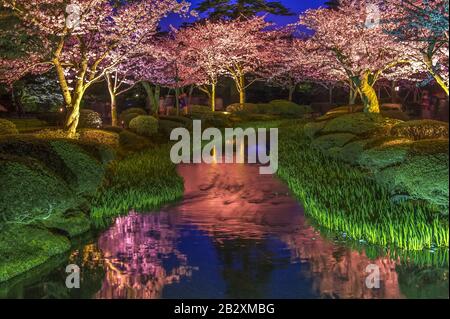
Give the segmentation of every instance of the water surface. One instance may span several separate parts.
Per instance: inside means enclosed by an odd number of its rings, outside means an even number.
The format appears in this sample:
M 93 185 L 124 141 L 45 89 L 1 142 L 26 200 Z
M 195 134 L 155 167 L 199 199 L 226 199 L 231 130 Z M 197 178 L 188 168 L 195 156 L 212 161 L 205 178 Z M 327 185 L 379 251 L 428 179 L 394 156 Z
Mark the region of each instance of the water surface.
M 117 218 L 111 227 L 90 243 L 78 248 L 51 270 L 0 288 L 0 296 L 12 297 L 89 298 L 367 298 L 448 297 L 448 267 L 427 269 L 423 270 L 401 264 L 398 260 L 388 256 L 369 258 L 363 249 L 351 249 L 346 243 L 324 236 L 309 223 L 300 204 L 290 195 L 288 188 L 274 176 L 260 175 L 258 165 L 231 164 L 199 165 L 179 165 L 179 172 L 185 180 L 185 194 L 183 200 L 158 212 L 143 214 L 132 212 L 126 217 Z M 81 288 L 69 290 L 64 285 L 65 275 L 64 268 L 69 262 L 81 266 Z M 367 267 L 371 263 L 380 269 L 380 288 L 370 289 L 366 287 Z

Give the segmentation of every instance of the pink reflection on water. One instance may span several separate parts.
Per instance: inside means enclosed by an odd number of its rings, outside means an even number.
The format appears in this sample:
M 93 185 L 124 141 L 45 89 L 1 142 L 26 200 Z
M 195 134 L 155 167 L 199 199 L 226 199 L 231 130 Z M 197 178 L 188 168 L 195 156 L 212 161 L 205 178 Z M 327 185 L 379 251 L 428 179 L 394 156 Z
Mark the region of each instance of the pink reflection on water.
M 160 298 L 165 286 L 177 283 L 182 279 L 191 277 L 193 273 L 203 271 L 190 263 L 189 257 L 178 250 L 178 243 L 182 240 L 190 240 L 183 237 L 183 225 L 192 225 L 209 236 L 216 244 L 217 249 L 226 246 L 228 240 L 241 239 L 262 241 L 268 237 L 275 237 L 285 243 L 290 252 L 292 263 L 307 263 L 311 265 L 304 270 L 306 276 L 311 278 L 314 290 L 324 297 L 353 298 L 403 298 L 399 288 L 397 275 L 395 268 L 396 263 L 388 258 L 382 258 L 372 261 L 362 252 L 349 250 L 321 237 L 319 233 L 307 223 L 300 205 L 290 196 L 288 188 L 272 176 L 260 175 L 257 165 L 231 164 L 221 164 L 211 165 L 201 164 L 199 165 L 180 165 L 179 172 L 185 181 L 185 195 L 183 201 L 175 206 L 169 207 L 160 212 L 143 215 L 132 213 L 128 217 L 118 218 L 113 226 L 99 238 L 98 247 L 103 251 L 106 274 L 101 290 L 97 293 L 96 298 Z M 382 284 L 380 289 L 369 289 L 365 287 L 366 266 L 373 263 L 380 267 Z M 165 262 L 170 259 L 173 265 L 168 268 Z

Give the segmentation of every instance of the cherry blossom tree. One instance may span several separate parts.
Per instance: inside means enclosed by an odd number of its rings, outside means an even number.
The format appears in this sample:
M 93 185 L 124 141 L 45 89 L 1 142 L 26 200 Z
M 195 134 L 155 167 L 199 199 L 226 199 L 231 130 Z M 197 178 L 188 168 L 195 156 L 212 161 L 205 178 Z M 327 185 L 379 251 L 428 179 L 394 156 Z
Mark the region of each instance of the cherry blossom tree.
M 65 125 L 70 137 L 75 134 L 79 120 L 80 104 L 87 89 L 94 83 L 98 81 L 122 61 L 133 55 L 148 38 L 153 36 L 161 18 L 172 12 L 183 14 L 188 12 L 188 3 L 175 0 L 158 0 L 136 1 L 129 2 L 117 7 L 107 0 L 74 0 L 70 3 L 66 0 L 1 0 L 0 5 L 13 11 L 22 22 L 26 31 L 36 36 L 36 40 L 40 43 L 39 48 L 29 53 L 19 61 L 0 62 L 1 73 L 14 69 L 10 75 L 2 75 L 1 79 L 7 77 L 9 83 L 27 73 L 36 73 L 49 68 L 55 68 L 68 113 Z
M 437 0 L 433 1 L 423 0 L 405 0 L 401 2 L 391 0 L 389 10 L 391 14 L 384 22 L 384 26 L 389 34 L 393 35 L 400 41 L 407 44 L 414 53 L 413 57 L 422 67 L 424 71 L 428 72 L 440 87 L 449 95 L 449 66 L 448 62 L 449 56 L 449 0 Z
M 404 74 L 415 73 L 417 66 L 410 57 L 412 53 L 409 47 L 401 41 L 397 41 L 393 36 L 385 32 L 379 21 L 390 12 L 383 10 L 383 1 L 373 0 L 370 5 L 364 1 L 342 0 L 339 7 L 334 10 L 324 9 L 308 10 L 300 19 L 300 24 L 306 26 L 314 32 L 311 38 L 311 43 L 315 46 L 314 51 L 327 63 L 340 74 L 345 74 L 360 94 L 364 103 L 366 112 L 380 113 L 378 97 L 374 88 L 375 83 L 389 71 L 391 78 L 404 76 Z M 407 72 L 405 68 L 410 68 Z
M 261 77 L 254 76 L 248 83 L 245 78 L 250 74 L 256 75 L 259 70 L 262 70 L 265 61 L 270 61 L 274 54 L 269 45 L 268 40 L 275 35 L 269 31 L 264 31 L 271 23 L 266 22 L 264 17 L 254 17 L 247 19 L 242 19 L 227 21 L 219 21 L 208 24 L 207 29 L 209 34 L 205 38 L 212 40 L 214 37 L 214 44 L 216 47 L 218 58 L 214 63 L 222 64 L 219 69 L 224 71 L 225 75 L 231 77 L 234 81 L 240 97 L 240 104 L 245 103 L 245 92 L 248 87 Z
M 181 49 L 180 50 L 184 64 L 189 65 L 198 72 L 195 83 L 201 91 L 205 92 L 209 96 L 211 110 L 215 112 L 216 89 L 220 76 L 226 74 L 226 66 L 228 62 L 228 54 L 221 44 L 223 28 L 221 27 L 221 23 L 214 23 L 207 20 L 205 23 L 199 24 L 179 30 L 174 30 L 175 40 L 178 45 Z

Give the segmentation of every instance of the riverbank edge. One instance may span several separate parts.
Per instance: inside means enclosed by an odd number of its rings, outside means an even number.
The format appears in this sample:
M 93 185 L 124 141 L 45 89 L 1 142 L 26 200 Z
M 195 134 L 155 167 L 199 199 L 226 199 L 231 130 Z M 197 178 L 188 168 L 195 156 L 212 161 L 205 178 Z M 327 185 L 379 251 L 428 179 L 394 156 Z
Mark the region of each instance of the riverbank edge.
M 85 191 L 81 194 L 77 194 L 64 209 L 55 210 L 52 215 L 27 224 L 13 223 L 4 225 L 0 231 L 0 250 L 2 257 L 2 264 L 0 268 L 0 283 L 5 283 L 43 265 L 52 259 L 68 252 L 73 247 L 73 243 L 76 239 L 92 230 L 106 227 L 111 223 L 113 218 L 122 215 L 126 209 L 112 205 L 110 199 L 114 198 L 113 203 L 125 202 L 132 193 L 134 201 L 128 208 L 141 209 L 154 209 L 177 200 L 183 195 L 184 182 L 176 171 L 176 166 L 164 156 L 169 153 L 167 144 L 160 144 L 144 143 L 140 149 L 110 149 L 115 155 L 100 163 L 100 159 L 89 154 L 91 160 L 98 164 L 98 173 L 101 177 L 95 190 Z M 28 143 L 51 143 L 55 141 L 72 145 L 79 145 L 80 141 L 75 141 L 63 139 L 37 139 L 31 136 L 8 136 L 8 138 L 26 139 Z M 37 164 L 53 177 L 57 176 L 48 164 L 32 159 Z M 105 149 L 106 145 L 95 143 L 88 143 L 91 149 Z M 144 172 L 133 176 L 142 176 L 138 180 L 131 178 L 130 167 L 134 167 L 136 172 Z M 161 163 L 165 170 L 152 170 L 157 163 Z M 117 181 L 131 181 L 119 186 Z M 79 149 L 84 156 L 89 152 Z M 13 163 L 17 158 L 6 158 Z M 169 179 L 171 183 L 164 183 L 164 179 Z M 100 200 L 107 194 L 107 200 Z M 105 212 L 109 212 L 108 216 L 102 216 Z M 58 178 L 62 184 L 66 182 Z M 145 164 L 138 167 L 137 163 Z M 138 202 L 143 204 L 139 207 Z

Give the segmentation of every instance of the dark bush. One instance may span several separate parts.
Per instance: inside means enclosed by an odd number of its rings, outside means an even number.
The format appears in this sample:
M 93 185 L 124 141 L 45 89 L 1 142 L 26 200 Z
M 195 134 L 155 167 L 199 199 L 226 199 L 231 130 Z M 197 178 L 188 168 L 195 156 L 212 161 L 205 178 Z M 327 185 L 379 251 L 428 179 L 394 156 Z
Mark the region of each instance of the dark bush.
M 400 123 L 394 126 L 391 131 L 392 135 L 400 137 L 406 137 L 411 138 L 415 140 L 430 139 L 443 138 L 448 138 L 449 136 L 448 132 L 449 128 L 448 123 L 438 121 L 430 120 L 414 120 L 416 121 L 411 121 Z
M 13 136 L 9 137 L 0 138 L 0 154 L 11 155 L 19 157 L 29 157 L 39 161 L 42 163 L 64 180 L 71 180 L 75 178 L 75 176 L 58 154 L 54 150 L 51 146 L 48 141 L 28 136 Z
M 145 148 L 150 146 L 151 144 L 149 140 L 145 138 L 127 130 L 125 130 L 119 134 L 119 142 L 120 146 L 123 150 L 130 151 L 137 151 Z
M 184 116 L 159 116 L 160 120 L 164 120 L 176 122 L 180 123 L 184 126 L 182 127 L 191 128 L 192 126 L 192 119 Z
M 65 118 L 65 114 L 62 112 L 49 112 L 45 113 L 40 113 L 35 116 L 40 120 L 47 122 L 49 125 L 53 126 L 58 125 L 62 125 L 64 122 Z
M 287 100 L 274 100 L 269 103 L 272 105 L 272 109 L 270 114 L 288 116 L 301 116 L 312 112 L 312 110 L 310 106 L 299 105 L 293 102 L 291 102 Z
M 138 108 L 129 108 L 121 113 L 119 117 L 120 122 L 126 127 L 129 127 L 129 123 L 132 122 L 130 121 L 140 115 L 147 115 L 146 111 L 144 109 Z
M 167 120 L 160 120 L 159 123 L 159 131 L 165 136 L 170 137 L 170 135 L 173 129 L 177 128 L 184 127 L 181 123 L 173 121 Z
M 211 107 L 202 105 L 191 105 L 190 108 L 190 112 L 195 113 L 202 113 L 207 112 L 205 113 L 212 112 L 212 111 Z

